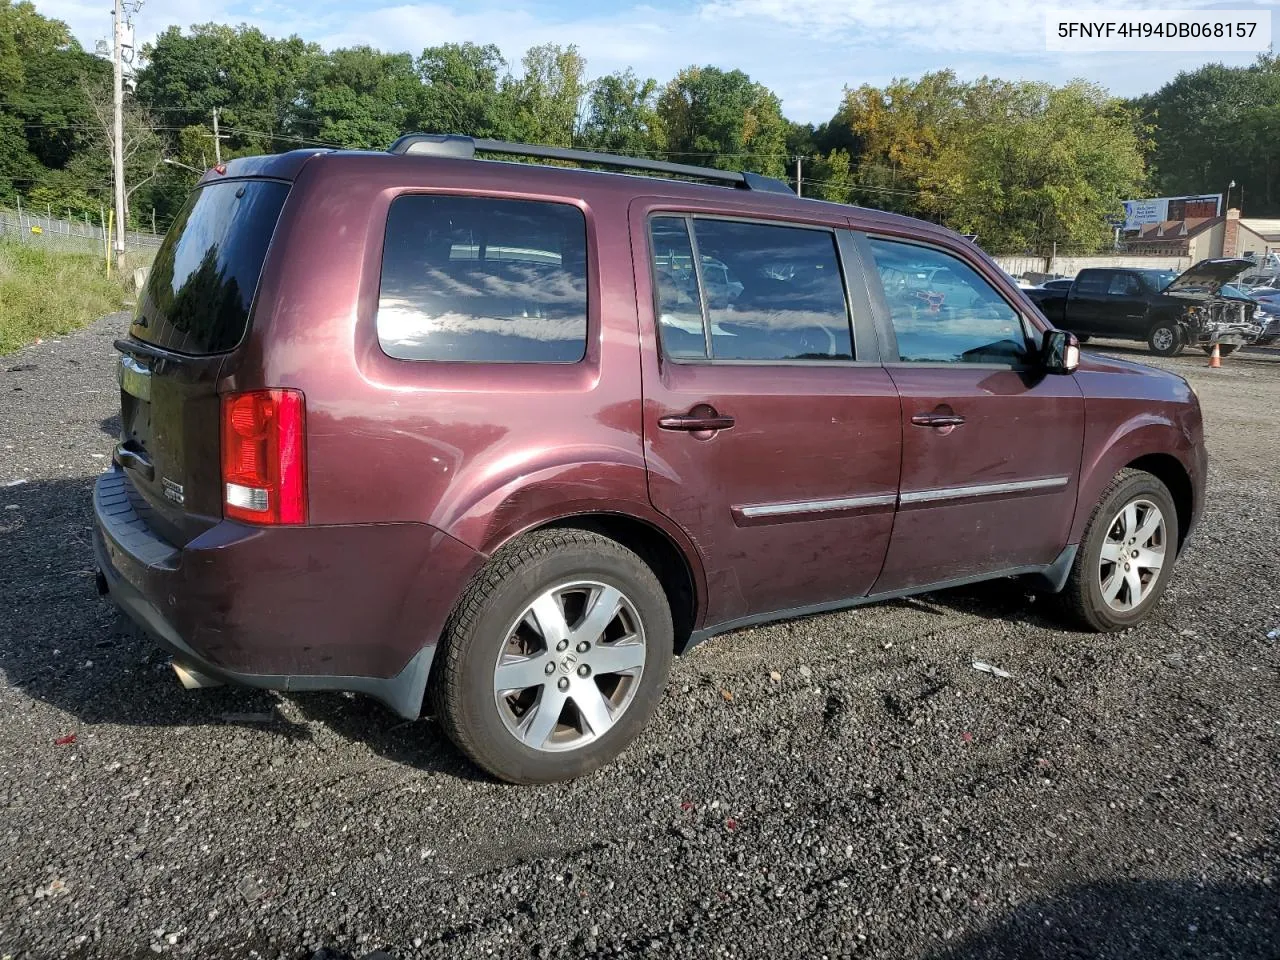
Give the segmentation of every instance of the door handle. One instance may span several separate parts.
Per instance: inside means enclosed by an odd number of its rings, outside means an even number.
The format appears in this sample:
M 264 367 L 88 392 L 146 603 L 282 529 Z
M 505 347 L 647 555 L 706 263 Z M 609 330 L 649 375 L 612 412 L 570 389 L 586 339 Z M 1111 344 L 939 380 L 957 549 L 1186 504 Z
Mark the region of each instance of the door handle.
M 659 417 L 657 425 L 664 430 L 684 430 L 690 433 L 700 430 L 729 430 L 733 425 L 733 417 L 722 416 L 717 413 L 705 413 L 705 415 L 694 415 L 694 413 L 685 413 L 685 415 Z
M 963 416 L 952 413 L 929 413 L 912 415 L 911 421 L 913 425 L 938 428 L 945 427 L 953 427 L 963 425 L 966 421 Z

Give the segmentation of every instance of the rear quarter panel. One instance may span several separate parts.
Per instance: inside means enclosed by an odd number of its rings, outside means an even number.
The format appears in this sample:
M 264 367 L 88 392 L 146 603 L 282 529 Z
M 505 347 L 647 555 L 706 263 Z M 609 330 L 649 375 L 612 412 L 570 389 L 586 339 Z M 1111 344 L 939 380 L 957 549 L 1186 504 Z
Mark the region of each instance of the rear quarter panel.
M 409 521 L 429 524 L 484 552 L 520 527 L 562 507 L 647 508 L 640 429 L 640 376 L 629 243 L 625 229 L 609 230 L 604 224 L 625 222 L 625 206 L 607 192 L 558 191 L 535 167 L 520 181 L 478 162 L 349 155 L 319 158 L 303 170 L 294 187 L 265 271 L 251 342 L 233 378 L 232 389 L 262 384 L 300 388 L 307 397 L 310 517 L 317 524 Z M 588 245 L 588 349 L 582 362 L 571 364 L 449 363 L 393 359 L 379 345 L 376 322 L 386 210 L 398 195 L 415 192 L 444 192 L 563 202 L 584 211 Z

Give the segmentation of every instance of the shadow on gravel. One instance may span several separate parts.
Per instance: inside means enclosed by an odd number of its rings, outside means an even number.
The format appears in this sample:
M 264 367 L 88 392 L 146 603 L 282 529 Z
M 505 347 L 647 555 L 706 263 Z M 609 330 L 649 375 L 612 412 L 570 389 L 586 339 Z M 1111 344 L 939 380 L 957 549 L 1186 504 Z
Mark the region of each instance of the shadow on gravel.
M 435 772 L 470 781 L 490 783 L 496 782 L 468 761 L 452 744 L 433 718 L 405 721 L 395 716 L 379 703 L 367 697 L 316 693 L 289 694 L 289 699 L 311 721 L 322 724 L 344 738 L 366 747 L 390 762 L 423 772 Z
M 97 597 L 94 582 L 91 492 L 93 478 L 33 482 L 0 489 L 0 673 L 6 684 L 71 715 L 82 723 L 142 726 L 234 725 L 293 740 L 310 738 L 308 724 L 288 721 L 276 709 L 280 694 L 231 686 L 195 691 L 184 691 L 169 666 L 169 655 L 106 600 Z M 342 737 L 360 741 L 393 762 L 474 779 L 476 774 L 431 721 L 405 722 L 371 699 L 334 693 L 288 695 L 307 718 L 327 725 Z
M 114 440 L 118 440 L 122 429 L 121 420 L 119 414 L 114 414 L 101 420 L 99 426 L 102 432 Z
M 912 609 L 937 614 L 941 612 L 938 608 L 969 614 L 988 620 L 996 619 L 1053 630 L 1064 630 L 1064 621 L 1053 611 L 1053 599 L 1051 595 L 1039 594 L 1020 581 L 1007 578 L 982 582 L 895 601 Z
M 995 926 L 971 935 L 945 951 L 931 955 L 932 960 L 984 960 L 988 958 L 1018 958 L 1024 960 L 1075 958 L 1127 960 L 1168 957 L 1274 960 L 1280 953 L 1280 893 L 1275 886 L 1231 884 L 1200 885 L 1192 881 L 1148 881 L 1099 882 L 1070 889 L 1062 894 L 1020 906 Z

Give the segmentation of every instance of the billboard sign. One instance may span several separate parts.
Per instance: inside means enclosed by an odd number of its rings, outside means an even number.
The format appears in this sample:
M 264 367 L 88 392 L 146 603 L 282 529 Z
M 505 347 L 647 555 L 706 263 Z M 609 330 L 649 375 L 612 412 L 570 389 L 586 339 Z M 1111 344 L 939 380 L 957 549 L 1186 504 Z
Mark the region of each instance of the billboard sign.
M 1139 199 L 1124 201 L 1125 216 L 1123 229 L 1127 231 L 1138 230 L 1145 226 L 1166 221 L 1179 221 L 1188 219 L 1219 216 L 1221 207 L 1222 195 L 1218 194 Z

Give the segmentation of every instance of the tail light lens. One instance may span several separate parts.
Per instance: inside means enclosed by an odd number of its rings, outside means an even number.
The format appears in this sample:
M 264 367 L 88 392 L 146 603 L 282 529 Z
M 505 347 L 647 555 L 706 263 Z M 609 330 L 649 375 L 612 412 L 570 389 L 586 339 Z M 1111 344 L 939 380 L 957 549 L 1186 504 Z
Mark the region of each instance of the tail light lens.
M 270 525 L 306 523 L 305 401 L 302 393 L 296 390 L 274 389 L 224 395 L 221 402 L 221 436 L 223 499 L 223 516 L 252 523 Z

